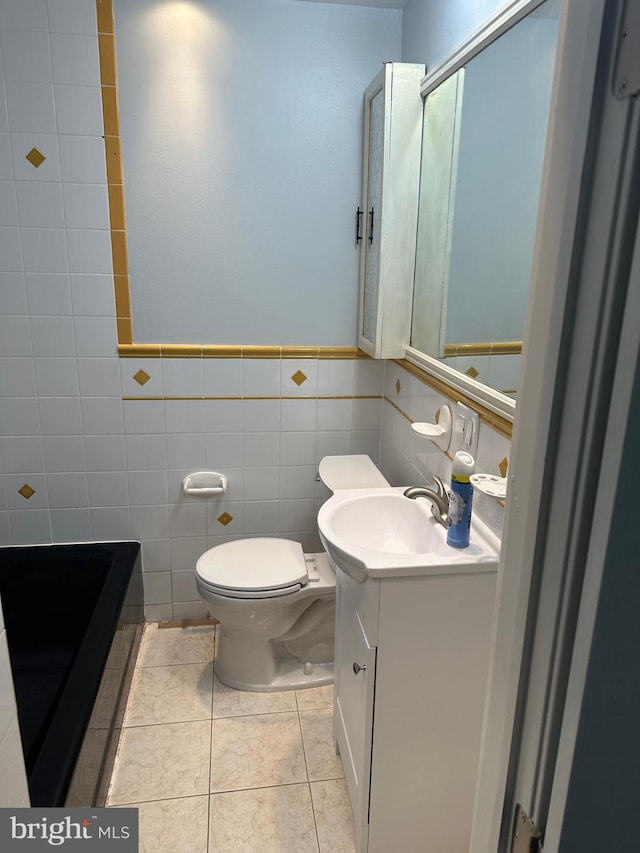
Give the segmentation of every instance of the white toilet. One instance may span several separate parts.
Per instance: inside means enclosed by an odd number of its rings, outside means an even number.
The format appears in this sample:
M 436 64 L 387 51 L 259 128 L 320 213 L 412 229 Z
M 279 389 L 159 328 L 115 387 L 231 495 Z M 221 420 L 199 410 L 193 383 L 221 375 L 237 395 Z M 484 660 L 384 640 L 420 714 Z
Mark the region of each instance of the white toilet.
M 200 594 L 210 613 L 221 622 L 216 659 L 216 677 L 228 686 L 251 691 L 273 691 L 317 686 L 333 682 L 335 602 L 335 575 L 326 553 L 304 554 L 300 543 L 282 538 L 250 538 L 227 542 L 206 551 L 196 562 L 196 583 Z M 338 489 L 379 487 L 390 485 L 367 455 L 324 457 L 319 466 L 319 477 L 333 493 Z

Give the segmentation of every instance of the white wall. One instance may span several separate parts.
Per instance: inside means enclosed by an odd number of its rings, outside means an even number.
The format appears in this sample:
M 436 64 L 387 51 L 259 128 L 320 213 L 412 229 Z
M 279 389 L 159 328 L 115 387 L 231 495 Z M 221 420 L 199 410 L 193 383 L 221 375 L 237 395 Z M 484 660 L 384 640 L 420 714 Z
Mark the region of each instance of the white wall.
M 360 199 L 363 92 L 384 61 L 400 59 L 401 11 L 286 0 L 209 0 L 197 3 L 168 3 L 157 0 L 115 0 L 120 107 L 134 329 L 136 342 L 350 346 L 356 343 L 358 254 L 353 239 L 354 213 Z

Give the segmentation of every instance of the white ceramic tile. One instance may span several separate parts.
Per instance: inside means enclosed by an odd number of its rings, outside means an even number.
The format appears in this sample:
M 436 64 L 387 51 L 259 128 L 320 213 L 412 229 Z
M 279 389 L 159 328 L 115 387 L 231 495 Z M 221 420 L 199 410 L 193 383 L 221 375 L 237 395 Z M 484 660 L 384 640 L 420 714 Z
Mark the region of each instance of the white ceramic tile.
M 261 534 L 275 536 L 279 529 L 279 509 L 280 505 L 278 501 L 274 500 L 272 501 L 253 501 L 245 503 L 243 513 L 243 520 L 244 532 L 247 534 Z
M 142 542 L 142 568 L 143 572 L 168 572 L 170 568 L 170 542 L 166 539 L 159 539 L 157 540 L 146 540 Z
M 167 504 L 168 500 L 167 479 L 166 471 L 130 471 L 128 473 L 128 486 L 129 502 L 131 506 L 142 505 Z
M 243 403 L 243 432 L 269 432 L 280 429 L 280 400 L 245 400 Z
M 208 796 L 196 796 L 131 804 L 139 809 L 139 853 L 207 853 L 208 812 L 209 800 Z
M 196 586 L 195 573 L 195 568 L 189 570 L 171 571 L 172 596 L 174 602 L 188 602 L 200 599 L 200 595 Z
M 46 0 L 50 32 L 95 34 L 97 30 L 97 19 L 95 5 L 84 0 Z
M 351 430 L 353 425 L 353 399 L 342 400 L 320 399 L 318 402 L 318 414 L 317 427 L 319 431 L 324 431 Z
M 204 359 L 203 366 L 204 396 L 242 396 L 242 359 Z
M 41 473 L 21 473 L 14 475 L 5 473 L 4 478 L 7 500 L 8 509 L 25 510 L 47 509 L 47 498 L 46 477 Z M 18 492 L 25 484 L 31 487 L 35 493 L 27 499 Z
M 164 506 L 143 506 L 137 507 L 133 506 L 130 511 L 131 519 L 131 532 L 135 539 L 160 539 L 169 537 L 169 520 L 168 507 Z
M 126 466 L 125 441 L 123 435 L 84 435 L 84 442 L 87 471 L 114 471 L 125 470 Z
M 281 433 L 280 438 L 280 463 L 283 466 L 296 465 L 312 465 L 315 463 L 316 449 L 316 432 L 291 432 L 289 433 Z
M 42 440 L 45 469 L 48 473 L 61 472 L 82 472 L 86 470 L 86 464 L 84 448 L 84 442 L 82 436 L 70 435 L 72 436 L 45 436 Z
M 102 274 L 107 275 L 113 272 L 112 262 L 110 232 L 106 230 L 71 229 L 66 232 L 69 251 L 69 268 L 71 273 L 84 274 Z
M 152 623 L 170 620 L 173 620 L 173 608 L 171 604 L 165 604 L 161 605 L 144 605 L 144 615 L 146 623 Z
M 314 399 L 310 400 L 301 399 L 299 400 L 281 400 L 281 431 L 286 432 L 315 431 L 317 419 L 317 400 Z
M 0 315 L 24 315 L 28 313 L 26 284 L 24 275 L 21 273 L 0 273 Z
M 280 393 L 284 396 L 295 397 L 316 396 L 318 387 L 318 361 L 314 359 L 284 359 L 281 363 L 281 386 Z M 299 376 L 300 385 L 292 377 L 298 374 L 303 374 Z
M 172 595 L 171 576 L 170 572 L 162 572 L 152 573 L 148 572 L 144 574 L 144 601 L 146 605 L 170 604 L 172 600 Z M 146 720 L 147 724 L 154 722 L 167 722 L 171 720 Z
M 224 718 L 297 711 L 295 691 L 269 692 L 256 692 L 239 690 L 229 687 L 215 678 L 213 689 L 213 718 Z
M 220 432 L 238 432 L 242 430 L 243 422 L 242 414 L 243 408 L 243 402 L 240 400 L 204 400 L 205 431 L 209 433 Z
M 176 571 L 187 570 L 194 572 L 197 559 L 208 549 L 206 536 L 201 537 L 190 537 L 174 538 L 170 540 L 170 557 L 171 569 Z
M 53 397 L 71 397 L 78 396 L 79 392 L 76 358 L 35 358 L 35 363 L 37 387 L 40 396 Z
M 34 315 L 45 315 L 49 316 L 68 315 L 72 314 L 69 278 L 67 274 L 43 274 L 31 273 L 26 276 L 26 291 L 28 298 L 29 314 Z
M 319 687 L 310 688 L 303 690 L 295 691 L 296 695 L 297 706 L 299 711 L 324 709 L 333 707 L 334 695 L 334 689 L 333 685 L 327 685 Z
M 0 255 L 3 272 L 17 272 L 22 271 L 24 267 L 22 249 L 20 243 L 20 238 L 19 229 L 15 228 L 0 227 Z
M 122 395 L 127 396 L 163 396 L 162 367 L 160 359 L 136 359 L 123 358 L 119 360 L 120 366 Z M 149 378 L 144 380 L 142 385 L 133 377 L 143 371 Z
M 237 853 L 241 842 L 243 853 L 317 853 L 318 849 L 309 788 L 305 783 L 267 788 L 221 793 L 210 796 L 209 847 L 217 853 Z
M 205 503 L 187 502 L 172 505 L 169 509 L 169 523 L 170 535 L 173 537 L 185 537 L 202 536 L 206 535 L 207 530 L 206 507 Z
M 123 472 L 92 472 L 87 474 L 87 478 L 89 494 L 89 504 L 93 507 L 120 507 L 128 505 L 127 473 Z
M 0 743 L 0 765 L 4 768 L 0 778 L 0 807 L 17 807 L 24 798 L 27 787 L 27 782 L 24 765 L 19 726 L 17 716 L 14 715 Z
M 103 184 L 73 183 L 65 183 L 63 188 L 64 204 L 64 213 L 67 227 L 71 229 L 106 229 L 110 228 L 110 222 L 107 187 Z
M 280 359 L 242 359 L 242 390 L 243 396 L 280 396 Z
M 82 421 L 80 409 L 80 402 L 78 398 L 54 398 L 40 397 L 38 402 L 42 435 L 67 435 L 82 434 Z
M 249 467 L 255 467 L 274 466 L 279 464 L 280 458 L 280 447 L 279 434 L 274 432 L 272 433 L 253 433 L 245 434 L 243 438 L 243 454 L 244 464 Z
M 366 430 L 368 431 L 356 431 L 352 432 L 352 437 L 351 452 L 357 455 L 361 454 L 368 455 L 376 465 L 378 464 L 380 451 L 380 431 Z
M 128 508 L 120 507 L 107 507 L 103 508 L 91 508 L 90 513 L 92 534 L 92 538 L 97 541 L 105 540 L 112 541 L 127 539 L 131 538 L 131 526 L 129 512 Z
M 95 396 L 99 395 L 104 397 L 111 396 L 120 397 L 121 393 L 119 360 L 115 358 L 110 359 L 104 358 L 78 358 L 78 370 L 81 394 L 88 396 Z
M 70 277 L 73 308 L 75 316 L 84 316 L 115 317 L 115 312 L 114 284 L 112 275 L 84 274 L 72 274 Z
M 8 114 L 6 102 L 6 93 L 3 84 L 0 87 L 0 130 L 4 135 L 9 131 Z M 2 165 L 6 166 L 8 162 L 6 158 L 7 153 L 6 150 L 3 154 L 4 164 Z M 1 70 L 1 65 L 0 68 L 0 78 L 2 77 Z M 7 173 L 4 177 L 10 177 Z M 6 143 L 2 146 L 6 148 Z
M 164 405 L 163 401 L 134 401 L 128 400 L 123 402 L 125 431 L 128 433 L 143 434 L 165 433 Z
M 9 522 L 9 513 L 6 511 L 0 511 L 0 544 L 4 545 L 8 545 L 12 544 L 11 539 L 11 532 Z
M 317 514 L 315 506 L 315 501 L 312 499 L 299 500 L 284 500 L 280 501 L 279 531 L 285 533 L 295 533 L 300 531 L 311 530 L 315 527 Z
M 208 610 L 202 600 L 198 599 L 197 601 L 189 602 L 173 602 L 172 609 L 173 619 L 178 620 L 187 620 L 204 619 L 209 616 Z
M 74 323 L 76 342 L 77 357 L 114 357 L 117 352 L 116 319 L 109 317 L 74 317 Z
M 211 767 L 211 792 L 215 792 L 290 784 L 306 780 L 306 771 L 297 713 L 282 712 L 263 715 L 244 716 L 214 720 L 212 732 Z
M 99 86 L 61 85 L 54 85 L 56 105 L 56 111 L 58 130 L 59 134 L 88 135 L 103 135 L 103 123 L 101 93 Z
M 204 437 L 203 433 L 187 434 L 166 434 L 167 464 L 169 468 L 189 468 L 194 470 L 202 470 L 205 464 Z
M 31 316 L 30 322 L 32 345 L 34 356 L 61 357 L 75 357 L 76 353 L 74 328 L 72 316 Z
M 201 400 L 165 400 L 165 423 L 167 433 L 204 433 L 204 402 Z
M 106 170 L 104 142 L 101 136 L 83 136 L 68 135 L 59 137 L 59 152 L 62 177 L 65 182 L 98 184 L 106 182 Z
M 9 520 L 13 545 L 40 544 L 51 542 L 52 536 L 51 531 L 50 514 L 48 510 L 16 510 L 9 512 Z
M 11 178 L 14 172 L 16 181 L 39 182 L 60 182 L 61 178 L 59 155 L 58 137 L 54 134 L 38 133 L 28 132 L 30 133 L 14 133 L 10 134 L 13 166 Z M 37 168 L 25 157 L 34 147 L 46 158 Z
M 122 434 L 124 430 L 122 407 L 123 405 L 121 399 L 117 397 L 106 397 L 102 398 L 82 397 L 81 404 L 83 431 L 89 435 L 115 435 Z
M 123 729 L 120 742 L 118 758 L 115 766 L 108 800 L 111 805 L 181 796 L 190 796 L 206 793 L 209 761 L 208 751 L 211 737 L 209 720 L 136 727 Z
M 326 780 L 328 781 L 312 782 L 310 786 L 319 844 L 320 853 L 355 853 L 353 816 L 351 810 L 347 789 L 343 780 Z
M 315 494 L 315 479 L 317 470 L 315 466 L 292 466 L 290 467 L 281 467 L 280 472 L 279 495 L 280 499 L 295 499 L 314 498 Z
M 30 356 L 32 353 L 29 324 L 27 317 L 15 317 L 11 316 L 5 317 L 0 317 L 0 357 L 13 357 Z
M 0 181 L 0 227 L 14 227 L 18 226 L 18 212 L 15 187 L 14 183 L 10 181 Z
M 264 468 L 244 468 L 243 487 L 244 500 L 248 501 L 259 500 L 273 500 L 279 498 L 279 468 L 275 467 L 268 467 Z
M 166 468 L 166 451 L 164 435 L 127 435 L 125 440 L 128 464 L 129 468 L 135 470 L 157 470 Z
M 203 382 L 202 359 L 191 359 L 169 358 L 162 361 L 163 384 L 165 396 L 203 396 Z
M 83 473 L 52 473 L 47 475 L 47 492 L 50 507 L 55 508 L 85 507 L 89 505 L 87 485 L 87 475 Z
M 10 130 L 13 132 L 56 133 L 56 112 L 54 106 L 54 88 L 50 85 L 39 83 L 15 82 L 6 82 L 5 86 Z
M 379 430 L 382 425 L 382 400 L 378 399 L 355 399 L 353 411 L 353 428 L 356 430 Z
M 355 362 L 355 384 L 354 389 L 356 395 L 382 395 L 384 388 L 384 371 L 386 362 L 382 361 L 357 359 Z
M 182 664 L 209 662 L 213 661 L 214 641 L 214 626 L 202 626 L 183 628 L 159 628 L 154 625 L 146 625 L 139 651 L 137 667 L 163 666 Z
M 10 138 L 9 133 L 5 132 L 0 132 L 0 178 L 10 180 L 14 179 L 13 164 L 13 157 L 11 149 Z M 4 88 L 0 87 L 2 95 L 4 94 Z M 0 106 L 4 106 L 4 98 L 2 98 L 2 103 Z M 0 122 L 1 120 L 1 112 L 0 114 Z
M 17 29 L 47 31 L 48 27 L 47 11 L 45 0 L 21 0 L 20 4 L 12 0 L 0 0 L 0 27 L 13 30 Z
M 3 399 L 0 408 L 0 435 L 12 435 L 31 436 L 40 434 L 40 425 L 37 399 L 33 397 L 12 397 L 8 399 Z M 5 368 L 5 360 L 0 358 L 0 396 L 2 396 L 2 380 Z M 35 394 L 35 378 L 32 369 L 31 375 Z
M 33 472 L 41 472 L 45 470 L 42 440 L 36 436 L 6 436 L 0 438 L 0 454 L 2 458 L 4 471 L 7 475 L 11 473 L 22 474 Z
M 243 438 L 241 433 L 216 433 L 205 435 L 205 463 L 207 467 L 222 471 L 230 467 L 241 467 L 243 463 Z
M 74 33 L 52 33 L 50 37 L 51 45 L 51 55 L 53 67 L 53 78 L 55 83 L 82 86 L 99 86 L 101 81 L 98 52 L 98 42 L 97 35 L 85 35 Z
M 35 374 L 32 358 L 20 358 L 0 357 L 0 397 L 31 397 L 36 395 Z M 9 419 L 8 404 L 4 404 L 0 416 L 6 415 Z M 17 430 L 9 434 L 34 434 L 30 430 L 25 433 L 21 430 Z
M 351 432 L 347 431 L 336 432 L 332 431 L 323 431 L 316 434 L 316 463 L 319 463 L 324 456 L 329 455 L 343 455 L 351 453 Z
M 52 69 L 49 35 L 45 32 L 29 31 L 24 30 L 20 31 L 0 29 L 0 44 L 2 52 L 2 59 L 5 81 L 16 81 L 34 83 L 53 84 Z
M 350 396 L 354 394 L 355 374 L 355 369 L 356 363 L 353 359 L 350 360 L 320 360 L 318 370 L 318 396 L 346 395 Z
M 300 711 L 300 721 L 309 781 L 340 778 L 345 777 L 340 756 L 336 755 L 333 737 L 333 715 L 331 709 L 323 709 L 319 710 Z
M 50 510 L 53 542 L 86 542 L 92 539 L 90 516 L 88 509 L 75 508 L 73 509 L 54 509 Z
M 47 273 L 68 271 L 67 250 L 65 230 L 56 228 L 30 228 L 22 230 L 22 247 L 24 259 L 24 267 L 27 272 L 43 272 Z

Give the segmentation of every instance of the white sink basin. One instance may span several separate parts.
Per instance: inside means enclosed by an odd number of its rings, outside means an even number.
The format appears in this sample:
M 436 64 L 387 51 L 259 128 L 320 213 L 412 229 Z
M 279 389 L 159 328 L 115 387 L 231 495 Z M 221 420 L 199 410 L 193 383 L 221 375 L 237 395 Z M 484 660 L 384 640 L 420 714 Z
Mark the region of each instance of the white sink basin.
M 461 573 L 477 571 L 496 571 L 499 559 L 499 541 L 480 520 L 473 518 L 469 548 L 457 549 L 446 545 L 446 529 L 431 515 L 431 504 L 425 497 L 412 500 L 403 495 L 405 487 L 350 490 L 337 491 L 320 509 L 318 519 L 320 534 L 328 554 L 341 569 L 359 582 L 371 577 L 413 576 L 427 574 Z

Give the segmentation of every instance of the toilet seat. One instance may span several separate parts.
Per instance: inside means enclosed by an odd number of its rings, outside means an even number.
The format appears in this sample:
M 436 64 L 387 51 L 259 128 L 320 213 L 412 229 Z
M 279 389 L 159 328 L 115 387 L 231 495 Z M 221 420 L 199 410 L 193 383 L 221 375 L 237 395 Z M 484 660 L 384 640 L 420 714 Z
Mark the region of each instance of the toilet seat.
M 236 540 L 219 545 L 203 553 L 196 563 L 196 574 L 203 587 L 212 593 L 233 598 L 262 598 L 284 596 L 298 591 L 308 583 L 308 573 L 301 544 L 290 540 L 270 538 Z

